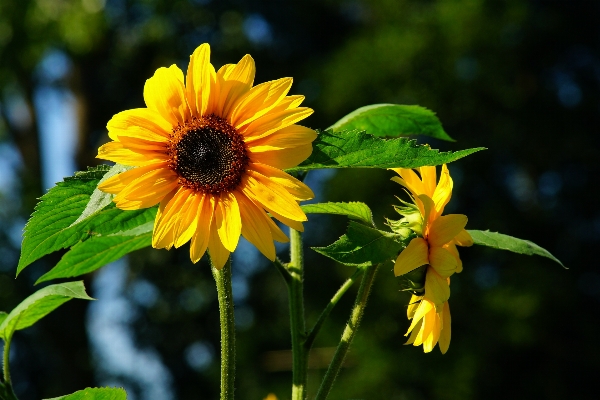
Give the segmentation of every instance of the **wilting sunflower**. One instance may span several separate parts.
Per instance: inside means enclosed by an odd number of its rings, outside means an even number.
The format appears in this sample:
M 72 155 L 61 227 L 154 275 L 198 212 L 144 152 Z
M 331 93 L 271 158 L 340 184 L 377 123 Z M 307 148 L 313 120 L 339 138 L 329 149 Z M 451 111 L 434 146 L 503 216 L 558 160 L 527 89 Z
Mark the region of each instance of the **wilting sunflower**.
M 418 169 L 420 177 L 411 169 L 394 169 L 400 176 L 391 179 L 406 187 L 420 212 L 420 220 L 413 229 L 418 234 L 400 254 L 395 262 L 394 271 L 396 276 L 403 275 L 423 265 L 427 265 L 425 279 L 425 291 L 423 296 L 412 296 L 407 316 L 413 321 L 406 335 L 412 332 L 408 342 L 417 346 L 423 344 L 425 353 L 431 351 L 440 339 L 440 348 L 444 354 L 448 349 L 450 338 L 450 313 L 447 300 L 450 296 L 450 276 L 456 272 L 462 272 L 462 263 L 455 245 L 468 246 L 473 244 L 471 237 L 465 229 L 467 216 L 459 214 L 442 215 L 445 206 L 451 198 L 453 183 L 446 165 L 444 163 L 439 183 L 436 184 L 436 167 L 422 167 Z
M 309 187 L 281 170 L 298 165 L 310 155 L 316 131 L 294 124 L 309 116 L 314 111 L 300 106 L 304 96 L 287 96 L 292 84 L 292 78 L 284 78 L 254 86 L 255 66 L 251 55 L 244 56 L 238 64 L 226 64 L 216 72 L 210 61 L 210 46 L 204 43 L 192 53 L 184 84 L 183 72 L 175 65 L 159 68 L 146 83 L 144 89 L 145 108 L 127 110 L 117 114 L 108 122 L 107 127 L 112 141 L 100 147 L 97 157 L 135 167 L 106 180 L 98 188 L 115 196 L 116 207 L 130 211 L 159 205 L 154 225 L 152 243 L 155 248 L 178 247 L 191 240 L 190 251 L 191 260 L 196 263 L 208 249 L 215 267 L 221 268 L 236 247 L 241 234 L 271 260 L 275 258 L 274 240 L 284 242 L 289 240 L 267 213 L 294 229 L 303 231 L 302 222 L 307 218 L 297 203 L 314 197 Z

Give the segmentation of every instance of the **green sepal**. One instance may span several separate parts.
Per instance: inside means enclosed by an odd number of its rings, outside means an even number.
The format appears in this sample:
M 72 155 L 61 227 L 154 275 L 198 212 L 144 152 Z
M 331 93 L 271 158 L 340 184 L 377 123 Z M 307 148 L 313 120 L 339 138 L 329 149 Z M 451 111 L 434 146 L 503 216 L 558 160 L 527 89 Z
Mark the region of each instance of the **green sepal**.
M 10 312 L 4 319 L 0 325 L 0 338 L 9 341 L 15 331 L 24 329 L 29 327 L 64 303 L 74 298 L 89 300 L 94 300 L 87 295 L 82 281 L 76 281 L 51 285 L 41 289 L 28 297 Z
M 124 389 L 120 388 L 85 388 L 87 389 L 80 390 L 72 394 L 45 400 L 127 400 L 127 395 Z
M 416 295 L 422 295 L 424 292 L 425 281 L 426 277 L 427 265 L 424 265 L 398 277 L 399 283 L 402 291 L 409 291 Z
M 312 247 L 313 250 L 338 262 L 345 265 L 363 268 L 376 264 L 384 263 L 397 257 L 400 251 L 403 250 L 414 236 L 410 230 L 406 229 L 401 233 L 394 233 L 378 230 L 350 220 L 347 232 L 334 243 L 326 247 Z
M 367 225 L 375 227 L 371 210 L 365 203 L 359 202 L 351 202 L 347 203 L 343 202 L 329 202 L 325 203 L 317 203 L 302 205 L 301 207 L 304 212 L 308 214 L 325 214 L 344 215 L 351 219 L 361 222 Z
M 438 139 L 450 141 L 455 141 L 444 130 L 441 123 L 433 111 L 421 106 L 415 105 L 381 104 L 375 104 L 360 108 L 343 117 L 328 129 L 335 131 L 344 130 L 361 130 L 375 136 L 384 137 L 396 137 L 405 136 L 424 135 Z
M 530 241 L 517 238 L 507 235 L 495 232 L 475 230 L 467 230 L 476 245 L 480 245 L 502 250 L 507 250 L 515 253 L 529 255 L 536 255 L 548 258 L 556 262 L 566 269 L 569 269 L 564 266 L 560 260 L 559 260 L 548 251 L 534 243 Z
M 299 165 L 285 171 L 290 172 L 308 171 L 316 169 L 333 168 L 412 168 L 424 166 L 433 166 L 451 162 L 484 149 L 485 148 L 476 148 L 451 152 L 440 152 L 427 145 L 418 145 L 416 140 L 404 138 L 384 139 L 370 135 L 362 131 L 356 130 L 335 132 L 329 130 L 321 131 L 313 143 L 313 151 L 309 158 Z

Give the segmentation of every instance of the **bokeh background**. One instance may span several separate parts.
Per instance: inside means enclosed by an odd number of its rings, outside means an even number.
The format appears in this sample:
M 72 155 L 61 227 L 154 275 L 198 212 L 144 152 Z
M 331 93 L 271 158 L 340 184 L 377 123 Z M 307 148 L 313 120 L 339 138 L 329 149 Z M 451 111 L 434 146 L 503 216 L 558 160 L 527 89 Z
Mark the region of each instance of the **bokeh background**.
M 157 67 L 177 63 L 185 72 L 190 53 L 203 41 L 211 44 L 213 65 L 236 62 L 248 52 L 257 60 L 257 83 L 289 75 L 294 77 L 293 93 L 306 95 L 305 104 L 316 110 L 305 124 L 323 129 L 355 108 L 372 103 L 420 104 L 435 111 L 456 143 L 430 141 L 434 149 L 453 150 L 482 146 L 489 149 L 449 165 L 456 187 L 447 211 L 468 214 L 470 229 L 489 229 L 531 240 L 550 250 L 571 269 L 565 270 L 548 260 L 477 248 L 461 249 L 465 272 L 452 278 L 452 343 L 446 355 L 404 345 L 407 294 L 400 291 L 389 264 L 380 269 L 364 320 L 331 399 L 597 399 L 597 378 L 600 367 L 600 272 L 597 254 L 600 243 L 600 212 L 598 208 L 600 73 L 600 2 L 593 0 L 299 0 L 1 0 L 0 5 L 0 309 L 9 310 L 35 290 L 33 282 L 59 260 L 60 254 L 46 256 L 14 279 L 23 227 L 38 198 L 57 181 L 89 165 L 97 165 L 96 148 L 108 140 L 104 124 L 118 111 L 143 106 L 142 87 Z M 108 385 L 125 386 L 131 400 L 214 399 L 218 397 L 219 332 L 216 293 L 206 261 L 191 265 L 186 246 L 178 251 L 143 250 L 85 277 L 86 285 L 98 302 L 72 301 L 14 338 L 11 361 L 16 393 L 24 400 L 56 397 L 90 386 Z M 245 242 L 234 257 L 234 286 L 238 335 L 238 399 L 261 399 L 272 392 L 282 399 L 290 398 L 291 362 L 285 285 L 275 268 Z M 364 201 L 372 208 L 380 227 L 385 217 L 394 217 L 392 206 L 401 188 L 388 180 L 393 175 L 381 169 L 310 173 L 308 180 L 320 201 Z M 306 281 L 307 317 L 310 324 L 351 271 L 307 249 Z M 310 372 L 309 392 L 313 395 L 341 333 L 357 288 L 353 288 L 337 307 L 318 338 Z M 344 232 L 346 221 L 343 217 L 314 217 L 307 225 L 307 246 L 327 246 Z M 287 260 L 285 245 L 279 255 Z

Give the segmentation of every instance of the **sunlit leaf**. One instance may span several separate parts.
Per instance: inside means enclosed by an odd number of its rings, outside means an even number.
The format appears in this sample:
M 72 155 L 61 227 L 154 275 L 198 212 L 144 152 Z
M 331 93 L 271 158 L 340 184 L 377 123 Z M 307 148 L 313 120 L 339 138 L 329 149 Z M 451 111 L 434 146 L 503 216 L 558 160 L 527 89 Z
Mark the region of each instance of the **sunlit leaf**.
M 351 202 L 347 203 L 341 202 L 330 202 L 326 203 L 318 203 L 303 205 L 301 207 L 306 214 L 327 214 L 344 215 L 350 218 L 364 223 L 368 225 L 374 226 L 371 209 L 367 205 L 361 202 Z
M 45 400 L 126 400 L 127 396 L 125 390 L 121 388 L 87 388 L 68 395 Z
M 360 108 L 347 115 L 334 124 L 329 129 L 336 132 L 342 130 L 356 130 L 365 131 L 371 135 L 383 137 L 394 137 L 420 135 L 424 135 L 443 140 L 454 141 L 444 130 L 439 120 L 433 111 L 423 107 L 415 105 L 381 104 L 375 104 Z
M 6 340 L 10 340 L 14 331 L 23 329 L 29 327 L 61 305 L 73 298 L 94 300 L 87 295 L 82 281 L 55 284 L 48 286 L 39 290 L 27 298 L 22 302 L 6 316 L 0 325 L 0 337 Z
M 63 278 L 76 277 L 95 270 L 109 263 L 117 260 L 126 254 L 142 248 L 151 246 L 151 242 L 153 226 L 153 221 L 150 222 L 125 232 L 121 232 L 105 236 L 95 236 L 83 242 L 78 243 L 71 248 L 61 259 L 55 267 L 38 279 L 37 283 L 59 278 Z
M 320 132 L 317 138 L 313 143 L 313 150 L 311 156 L 297 167 L 287 169 L 288 172 L 306 171 L 327 168 L 414 168 L 422 166 L 433 166 L 451 162 L 484 149 L 485 148 L 476 148 L 451 152 L 439 152 L 439 150 L 431 149 L 429 145 L 418 145 L 414 139 L 401 138 L 387 139 L 378 138 L 358 130 L 334 132 L 329 130 Z
M 147 222 L 155 216 L 156 209 L 125 211 L 118 209 L 99 194 L 91 201 L 91 198 L 99 181 L 109 170 L 109 166 L 101 166 L 96 168 L 92 168 L 85 172 L 79 172 L 59 183 L 41 198 L 25 228 L 20 258 L 17 270 L 18 275 L 26 266 L 45 255 L 61 249 L 67 248 L 92 237 L 99 235 L 106 235 L 137 227 Z M 80 218 L 84 213 L 88 214 L 86 218 Z
M 382 231 L 368 227 L 362 224 L 350 221 L 347 232 L 334 243 L 326 247 L 312 247 L 313 250 L 345 265 L 351 266 L 364 267 L 385 262 L 396 258 L 399 252 L 404 249 L 412 237 L 411 231 L 407 229 L 403 234 L 398 234 Z
M 531 241 L 520 239 L 507 235 L 495 232 L 475 230 L 468 230 L 475 244 L 502 250 L 507 250 L 516 253 L 528 255 L 539 255 L 550 259 L 556 262 L 565 268 L 566 268 L 561 262 L 549 252 Z
M 4 312 L 0 312 L 0 326 L 4 320 L 5 320 L 8 315 L 8 313 Z

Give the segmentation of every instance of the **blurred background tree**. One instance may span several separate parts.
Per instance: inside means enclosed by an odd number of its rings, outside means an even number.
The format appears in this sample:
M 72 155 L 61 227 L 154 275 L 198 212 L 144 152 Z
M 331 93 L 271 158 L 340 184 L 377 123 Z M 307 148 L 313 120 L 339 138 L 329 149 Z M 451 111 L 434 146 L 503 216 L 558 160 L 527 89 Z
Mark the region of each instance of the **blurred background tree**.
M 495 230 L 533 241 L 550 250 L 571 269 L 566 272 L 547 260 L 475 248 L 461 250 L 465 271 L 452 280 L 453 339 L 448 354 L 423 354 L 420 348 L 404 347 L 407 299 L 387 265 L 381 268 L 362 327 L 330 398 L 409 399 L 546 398 L 596 398 L 595 379 L 599 366 L 600 271 L 594 254 L 600 240 L 600 218 L 593 182 L 599 172 L 597 128 L 600 109 L 600 3 L 586 0 L 346 0 L 287 2 L 246 0 L 2 0 L 0 10 L 0 308 L 8 311 L 34 290 L 33 282 L 59 260 L 49 255 L 14 280 L 22 228 L 40 195 L 64 176 L 94 164 L 97 147 L 108 140 L 104 124 L 118 111 L 143 106 L 142 87 L 157 67 L 175 63 L 185 70 L 189 55 L 199 43 L 211 43 L 213 65 L 236 62 L 248 52 L 257 60 L 257 83 L 290 75 L 296 80 L 292 92 L 306 95 L 305 104 L 316 110 L 306 125 L 323 129 L 354 108 L 373 103 L 421 104 L 435 111 L 456 143 L 432 142 L 433 147 L 449 151 L 482 145 L 490 149 L 449 165 L 456 187 L 448 211 L 468 214 L 470 228 Z M 216 296 L 207 262 L 191 265 L 185 246 L 181 251 L 148 250 L 137 252 L 85 279 L 97 303 L 71 302 L 15 339 L 11 361 L 17 394 L 24 400 L 53 397 L 92 385 L 124 385 L 132 399 L 212 399 L 217 397 L 219 335 Z M 276 269 L 243 242 L 234 259 L 234 290 L 238 331 L 238 399 L 260 399 L 270 392 L 287 399 L 291 375 L 286 292 Z M 311 173 L 307 179 L 320 201 L 364 201 L 372 207 L 380 227 L 402 192 L 385 171 L 356 170 Z M 307 316 L 312 323 L 337 287 L 352 271 L 307 250 Z M 353 292 L 340 303 L 317 340 L 311 373 L 311 392 L 315 390 L 348 315 Z M 344 218 L 314 217 L 307 225 L 307 246 L 328 245 L 345 231 Z

